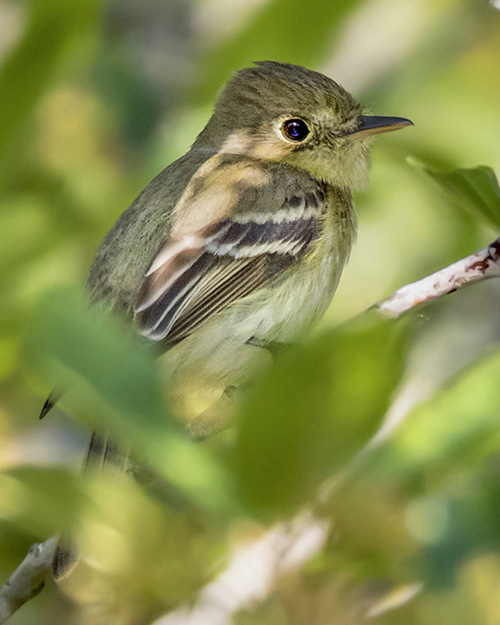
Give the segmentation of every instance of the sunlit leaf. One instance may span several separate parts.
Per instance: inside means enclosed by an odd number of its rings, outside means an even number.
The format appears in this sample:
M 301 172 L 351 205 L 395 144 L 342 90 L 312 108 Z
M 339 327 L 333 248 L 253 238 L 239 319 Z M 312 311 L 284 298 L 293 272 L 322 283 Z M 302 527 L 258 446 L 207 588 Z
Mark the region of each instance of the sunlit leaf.
M 500 352 L 497 351 L 466 368 L 432 398 L 414 409 L 381 452 L 380 462 L 391 471 L 397 466 L 400 479 L 422 472 L 441 470 L 459 471 L 465 465 L 470 466 L 471 461 L 478 462 L 500 448 L 500 413 L 498 409 L 500 402 Z
M 88 501 L 79 524 L 71 534 L 71 538 L 80 556 L 82 565 L 75 572 L 70 581 L 70 594 L 79 597 L 83 586 L 88 585 L 89 570 L 100 581 L 99 588 L 91 586 L 92 601 L 96 601 L 98 593 L 104 600 L 110 593 L 117 594 L 131 602 L 144 600 L 147 596 L 149 602 L 162 604 L 164 610 L 185 600 L 210 578 L 212 559 L 217 552 L 219 535 L 209 516 L 198 510 L 188 509 L 181 511 L 155 499 L 135 482 L 126 476 L 108 473 L 86 481 L 86 493 Z
M 229 477 L 215 458 L 199 445 L 189 439 L 180 424 L 171 414 L 163 398 L 162 389 L 152 351 L 140 343 L 137 335 L 116 317 L 98 312 L 67 290 L 58 294 L 52 294 L 39 304 L 33 334 L 34 338 L 30 346 L 31 357 L 37 359 L 40 372 L 53 361 L 74 373 L 88 384 L 87 389 L 75 381 L 75 388 L 70 389 L 77 416 L 90 421 L 91 426 L 109 432 L 128 447 L 131 441 L 160 473 L 197 502 L 223 512 L 230 503 Z M 90 392 L 93 388 L 106 403 L 95 403 Z M 89 419 L 84 412 L 90 410 L 94 415 Z
M 369 315 L 365 315 L 350 323 L 313 341 L 290 350 L 267 373 L 245 404 L 240 422 L 237 455 L 237 471 L 244 494 L 254 506 L 276 508 L 296 504 L 314 495 L 314 488 L 355 454 L 373 433 L 389 403 L 391 394 L 402 373 L 407 335 L 403 322 L 386 322 Z

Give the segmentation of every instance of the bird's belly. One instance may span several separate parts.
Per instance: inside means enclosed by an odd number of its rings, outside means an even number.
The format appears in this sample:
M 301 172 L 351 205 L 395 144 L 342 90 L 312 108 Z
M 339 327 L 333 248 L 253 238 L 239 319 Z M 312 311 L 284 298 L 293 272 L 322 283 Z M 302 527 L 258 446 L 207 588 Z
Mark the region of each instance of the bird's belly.
M 256 315 L 253 336 L 262 341 L 279 342 L 294 342 L 300 339 L 312 325 L 319 321 L 331 302 L 348 258 L 355 235 L 356 227 L 355 215 L 352 209 L 347 214 L 347 220 L 331 209 L 326 216 L 326 224 L 321 237 L 317 240 L 316 245 L 307 258 L 296 268 L 286 272 L 262 291 L 259 311 Z
M 332 299 L 338 284 L 345 259 L 340 259 L 333 252 L 322 258 L 321 262 L 313 263 L 313 266 L 304 266 L 289 277 L 285 276 L 283 281 L 272 285 L 262 292 L 262 305 L 257 316 L 260 317 L 255 325 L 253 336 L 262 341 L 267 341 L 288 343 L 297 341 L 303 336 L 311 326 L 320 320 Z
M 165 358 L 177 395 L 196 394 L 201 397 L 209 389 L 218 389 L 217 394 L 229 386 L 238 386 L 245 383 L 258 370 L 270 362 L 271 356 L 269 351 L 247 343 L 253 337 L 259 342 L 290 343 L 298 340 L 323 314 L 330 303 L 338 283 L 345 259 L 332 254 L 323 257 L 319 264 L 302 268 L 262 289 L 259 293 L 239 301 L 218 315 L 169 351 Z M 211 396 L 212 390 L 207 393 Z
M 184 413 L 189 420 L 229 387 L 245 385 L 252 376 L 270 362 L 272 357 L 269 351 L 252 343 L 288 343 L 298 341 L 315 322 L 319 320 L 332 300 L 349 253 L 354 232 L 353 227 L 345 231 L 333 230 L 333 234 L 322 237 L 318 245 L 307 260 L 296 267 L 286 271 L 267 286 L 232 304 L 166 353 L 165 359 L 179 411 Z M 257 339 L 249 344 L 251 338 Z

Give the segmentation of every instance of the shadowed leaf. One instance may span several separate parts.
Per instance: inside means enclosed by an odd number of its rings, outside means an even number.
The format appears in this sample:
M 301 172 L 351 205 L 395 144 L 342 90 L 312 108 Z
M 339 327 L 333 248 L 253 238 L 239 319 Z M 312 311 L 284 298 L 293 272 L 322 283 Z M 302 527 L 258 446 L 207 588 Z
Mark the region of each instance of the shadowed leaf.
M 500 188 L 495 173 L 492 168 L 485 166 L 467 169 L 463 168 L 448 172 L 440 171 L 411 159 L 411 163 L 420 167 L 438 183 L 445 191 L 449 195 L 465 209 L 480 214 L 483 220 L 487 222 L 489 226 L 497 230 L 500 229 Z
M 257 507 L 278 508 L 301 503 L 315 492 L 321 481 L 337 470 L 358 451 L 373 433 L 388 406 L 390 398 L 403 370 L 407 333 L 405 323 L 381 321 L 370 315 L 364 315 L 338 329 L 301 346 L 292 348 L 267 373 L 244 406 L 240 424 L 237 453 L 237 471 L 241 486 L 248 501 Z

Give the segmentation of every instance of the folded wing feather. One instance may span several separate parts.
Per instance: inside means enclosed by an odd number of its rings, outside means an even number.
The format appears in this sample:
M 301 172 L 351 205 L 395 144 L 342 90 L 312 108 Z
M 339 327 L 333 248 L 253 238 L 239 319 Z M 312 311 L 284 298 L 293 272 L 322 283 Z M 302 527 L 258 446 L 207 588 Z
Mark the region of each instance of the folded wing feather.
M 141 332 L 152 341 L 163 341 L 168 346 L 172 346 L 188 336 L 213 316 L 234 302 L 250 294 L 290 267 L 307 253 L 320 228 L 324 197 L 320 191 L 316 196 L 310 191 L 301 197 L 295 195 L 276 209 L 280 219 L 262 220 L 261 213 L 253 220 L 252 214 L 239 214 L 210 224 L 199 231 L 179 240 L 167 239 L 160 248 L 143 280 L 135 308 L 135 317 Z

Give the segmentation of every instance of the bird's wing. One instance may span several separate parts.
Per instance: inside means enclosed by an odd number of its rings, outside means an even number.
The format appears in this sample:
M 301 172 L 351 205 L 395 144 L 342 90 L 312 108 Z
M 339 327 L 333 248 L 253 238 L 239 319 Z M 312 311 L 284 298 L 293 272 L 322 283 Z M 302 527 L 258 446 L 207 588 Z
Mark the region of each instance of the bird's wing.
M 326 198 L 318 184 L 305 190 L 298 191 L 291 195 L 282 194 L 281 204 L 258 211 L 233 210 L 230 216 L 208 224 L 197 231 L 177 239 L 170 237 L 163 243 L 144 277 L 134 309 L 136 321 L 142 334 L 154 341 L 163 341 L 168 347 L 180 342 L 212 317 L 235 301 L 248 295 L 268 282 L 296 262 L 308 252 L 311 243 L 317 235 Z M 260 194 L 253 189 L 252 205 L 259 204 Z M 265 199 L 270 200 L 267 192 Z

